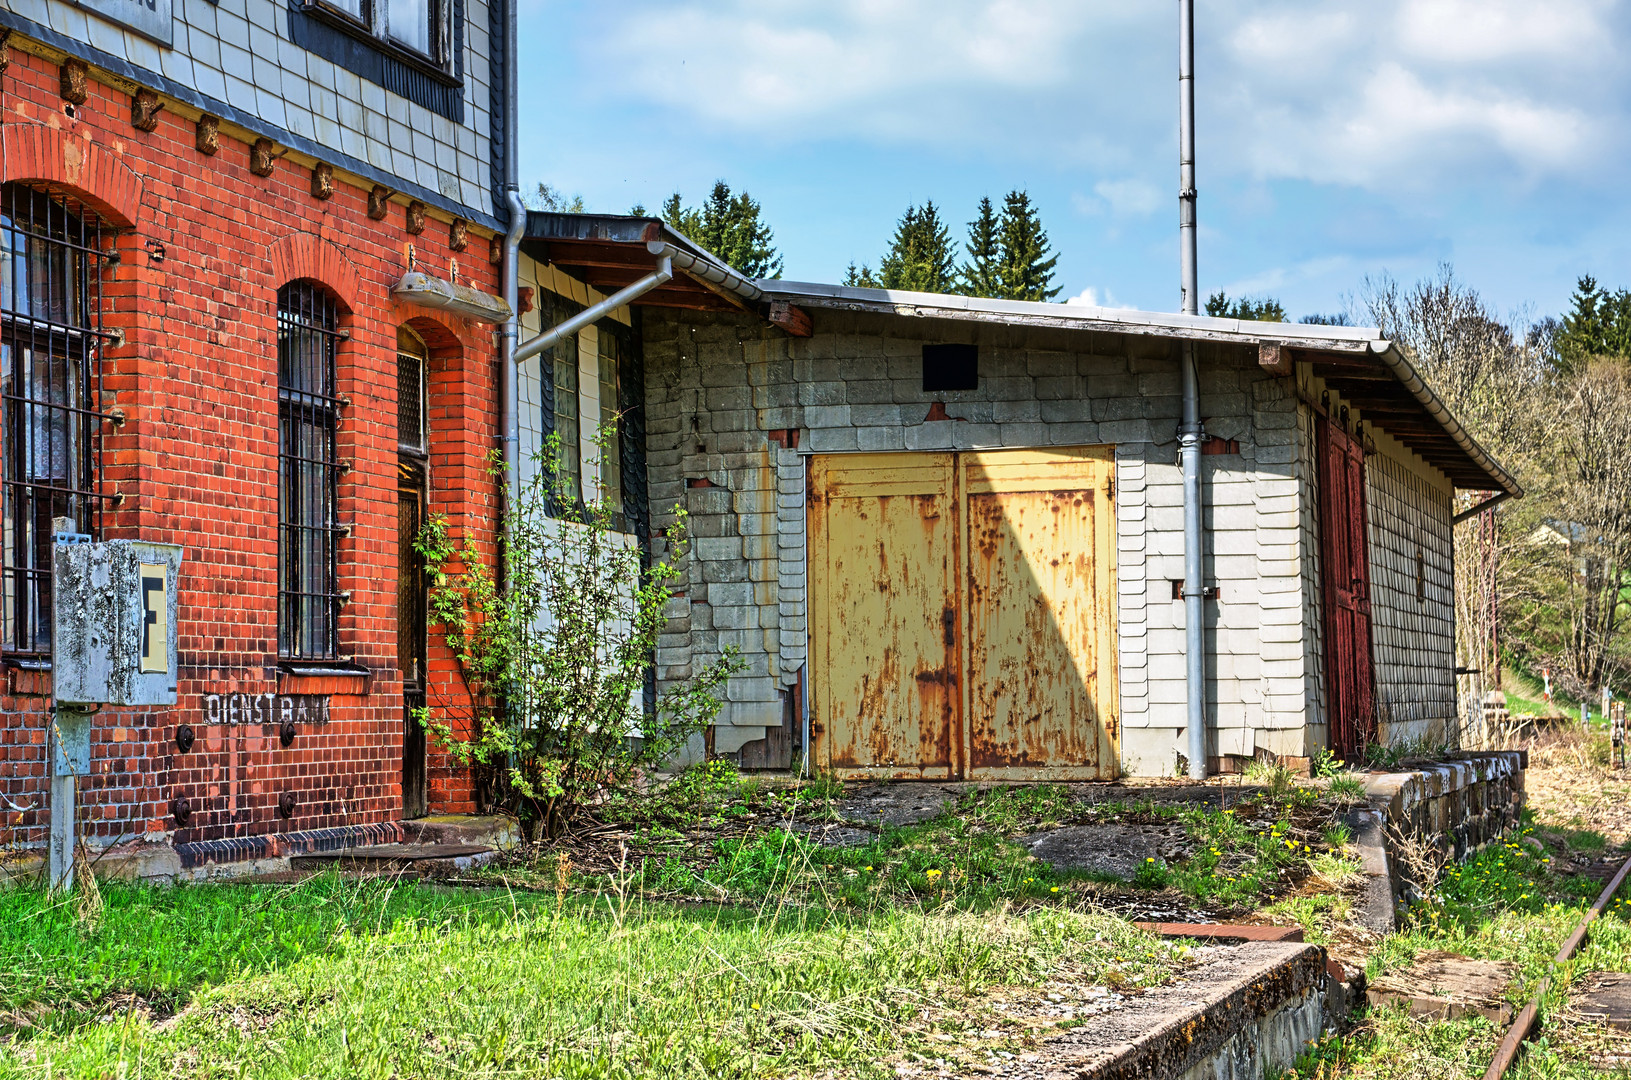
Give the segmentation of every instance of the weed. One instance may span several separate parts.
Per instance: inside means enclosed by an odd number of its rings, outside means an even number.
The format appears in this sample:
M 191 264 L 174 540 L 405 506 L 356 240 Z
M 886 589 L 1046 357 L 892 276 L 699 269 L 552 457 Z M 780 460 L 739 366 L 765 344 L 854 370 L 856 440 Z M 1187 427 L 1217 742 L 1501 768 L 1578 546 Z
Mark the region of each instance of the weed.
M 1322 841 L 1326 847 L 1339 851 L 1347 847 L 1353 840 L 1353 833 L 1351 828 L 1343 823 L 1335 823 L 1322 830 Z
M 1253 760 L 1244 767 L 1244 778 L 1249 782 L 1264 786 L 1269 797 L 1277 800 L 1286 798 L 1296 787 L 1297 774 L 1289 767 L 1276 761 L 1265 761 Z
M 1331 885 L 1338 888 L 1362 879 L 1359 860 L 1355 857 L 1333 852 L 1321 852 L 1313 855 L 1309 861 L 1310 871 Z
M 1022 823 L 1028 827 L 1057 824 L 1069 818 L 1078 807 L 1069 789 L 1062 785 L 1041 784 L 1033 786 L 1003 787 L 981 792 L 972 792 L 963 796 L 957 807 L 957 813 L 1001 831 L 1010 832 Z
M 1360 803 L 1365 801 L 1367 797 L 1366 781 L 1361 774 L 1351 772 L 1335 776 L 1330 781 L 1326 791 L 1328 796 L 1334 800 L 1344 803 Z
M 1320 778 L 1334 777 L 1342 773 L 1346 767 L 1345 762 L 1336 756 L 1333 752 L 1326 748 L 1317 748 L 1311 758 L 1310 768 L 1312 776 Z

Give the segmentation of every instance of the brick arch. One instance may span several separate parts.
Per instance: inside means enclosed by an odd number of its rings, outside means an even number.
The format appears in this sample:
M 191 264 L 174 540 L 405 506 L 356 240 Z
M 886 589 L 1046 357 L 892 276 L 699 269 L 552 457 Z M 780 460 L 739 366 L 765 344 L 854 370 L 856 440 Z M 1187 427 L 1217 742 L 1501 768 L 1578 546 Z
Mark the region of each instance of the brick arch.
M 109 223 L 123 229 L 137 225 L 146 189 L 137 173 L 120 161 L 117 155 L 96 143 L 37 123 L 7 124 L 4 156 L 0 154 L 0 181 L 36 181 L 71 190 L 96 211 Z
M 357 311 L 362 295 L 360 279 L 353 265 L 338 246 L 311 233 L 299 232 L 287 235 L 272 243 L 266 251 L 274 288 L 298 279 L 310 279 L 320 282 L 332 292 L 348 312 Z
M 402 320 L 402 324 L 407 326 L 423 339 L 432 358 L 442 360 L 456 360 L 462 357 L 464 346 L 462 339 L 450 328 L 436 319 L 423 315 L 416 315 Z

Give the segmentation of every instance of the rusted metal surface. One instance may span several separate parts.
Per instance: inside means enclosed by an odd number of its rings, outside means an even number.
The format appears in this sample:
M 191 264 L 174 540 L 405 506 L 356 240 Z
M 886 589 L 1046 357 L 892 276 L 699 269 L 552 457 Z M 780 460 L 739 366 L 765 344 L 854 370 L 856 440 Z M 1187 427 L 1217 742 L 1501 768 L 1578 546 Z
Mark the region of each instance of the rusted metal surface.
M 1368 551 L 1366 522 L 1364 450 L 1342 426 L 1323 416 L 1319 420 L 1321 571 L 1324 604 L 1326 688 L 1332 751 L 1349 759 L 1374 738 L 1375 720 Z
M 955 617 L 949 646 L 943 616 L 956 594 L 955 458 L 950 454 L 855 454 L 816 459 L 812 466 L 811 549 L 812 650 L 818 675 L 812 683 L 816 761 L 839 775 L 939 779 L 957 775 L 959 763 L 953 760 L 953 736 L 959 698 Z
M 1166 938 L 1186 938 L 1232 941 L 1303 942 L 1304 936 L 1301 927 L 1234 924 L 1208 924 L 1136 922 L 1136 927 Z
M 1108 447 L 1038 451 L 820 455 L 812 461 L 810 521 L 813 758 L 839 775 L 910 778 L 1091 779 L 1113 774 L 1118 758 L 1117 688 L 1115 675 L 1113 458 Z
M 1114 515 L 1108 503 L 1114 464 L 1109 447 L 990 452 L 963 454 L 967 532 L 968 692 L 968 776 L 978 779 L 1092 779 L 1112 773 L 1115 764 Z

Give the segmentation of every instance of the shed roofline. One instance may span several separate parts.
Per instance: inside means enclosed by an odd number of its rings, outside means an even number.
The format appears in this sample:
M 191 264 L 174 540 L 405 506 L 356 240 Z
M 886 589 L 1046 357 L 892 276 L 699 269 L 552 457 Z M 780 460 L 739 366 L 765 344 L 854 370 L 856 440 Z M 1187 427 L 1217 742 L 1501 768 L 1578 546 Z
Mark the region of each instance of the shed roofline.
M 1516 478 L 1485 451 L 1417 372 L 1397 344 L 1383 337 L 1378 328 L 1281 323 L 1105 308 L 1086 305 L 1020 301 L 762 279 L 757 283 L 766 295 L 798 302 L 802 307 L 874 312 L 904 316 L 951 319 L 1068 330 L 1094 331 L 1248 345 L 1274 344 L 1289 348 L 1375 360 L 1396 379 L 1454 443 L 1491 481 L 1490 488 L 1518 498 L 1524 493 Z

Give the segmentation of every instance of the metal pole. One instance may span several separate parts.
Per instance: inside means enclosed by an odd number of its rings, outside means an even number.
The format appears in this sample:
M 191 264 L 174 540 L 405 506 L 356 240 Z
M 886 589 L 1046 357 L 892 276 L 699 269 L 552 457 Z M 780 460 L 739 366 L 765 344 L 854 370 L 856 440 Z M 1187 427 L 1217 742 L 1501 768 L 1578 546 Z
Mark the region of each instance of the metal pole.
M 1179 0 L 1180 26 L 1180 66 L 1179 79 L 1180 101 L 1180 220 L 1182 295 L 1182 313 L 1198 314 L 1198 280 L 1196 226 L 1196 204 L 1197 198 L 1195 164 L 1194 125 L 1194 57 L 1193 0 Z
M 75 848 L 76 779 L 71 770 L 65 767 L 68 763 L 58 722 L 59 712 L 53 701 L 49 725 L 47 754 L 50 765 L 49 783 L 50 821 L 47 864 L 48 886 L 51 891 L 66 890 L 73 884 Z
M 1198 371 L 1192 342 L 1187 340 L 1182 345 L 1181 371 L 1182 391 L 1182 421 L 1179 432 L 1184 508 L 1184 589 L 1186 645 L 1186 686 L 1189 777 L 1200 781 L 1207 776 L 1206 745 L 1206 707 L 1205 602 L 1203 573 L 1204 547 L 1201 467 L 1201 445 L 1205 437 L 1200 418 Z M 1180 24 L 1180 229 L 1183 314 L 1198 315 L 1198 277 L 1196 239 L 1196 201 L 1194 131 L 1193 0 L 1179 0 Z

